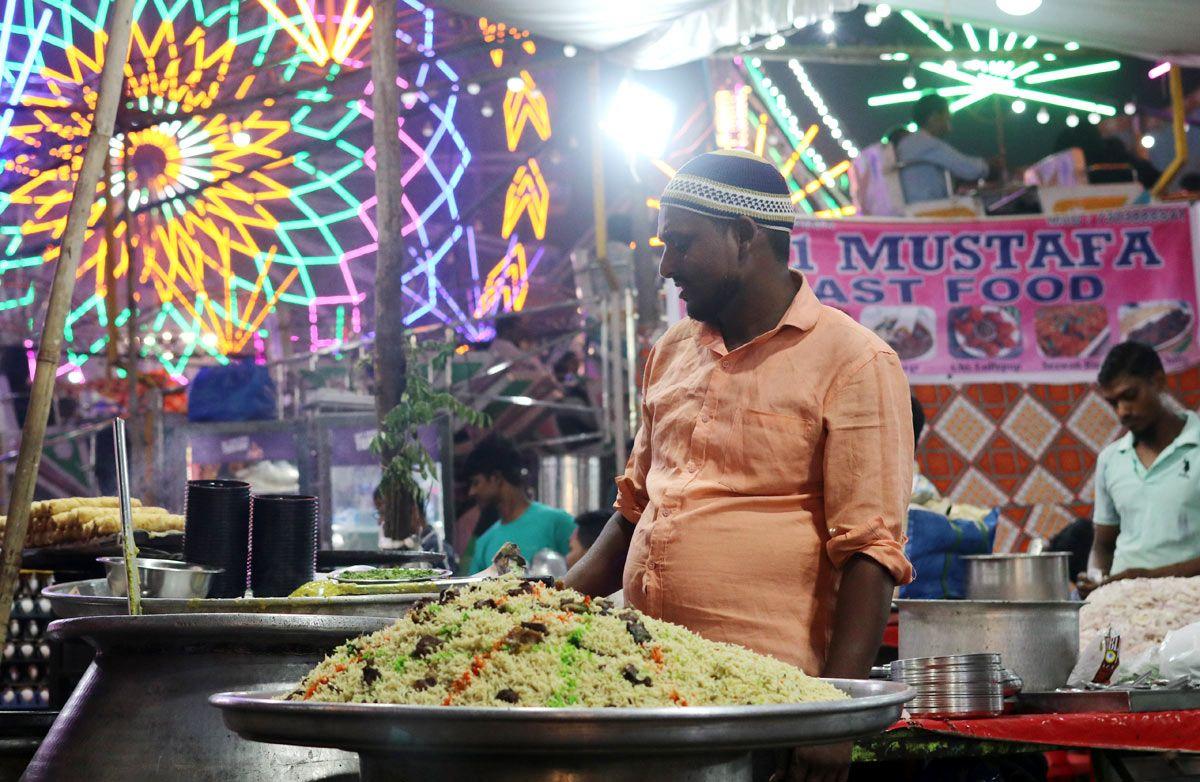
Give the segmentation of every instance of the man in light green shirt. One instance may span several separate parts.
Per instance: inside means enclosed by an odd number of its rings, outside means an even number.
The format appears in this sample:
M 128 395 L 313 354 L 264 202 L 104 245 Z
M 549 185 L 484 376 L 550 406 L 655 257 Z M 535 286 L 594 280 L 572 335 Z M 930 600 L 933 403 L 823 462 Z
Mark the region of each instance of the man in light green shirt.
M 1095 479 L 1094 537 L 1089 570 L 1091 578 L 1081 573 L 1080 588 L 1084 593 L 1107 581 L 1134 578 L 1200 575 L 1200 418 L 1193 412 L 1181 411 L 1165 392 L 1166 377 L 1160 358 L 1150 346 L 1128 341 L 1112 348 L 1099 373 L 1099 392 L 1113 407 L 1128 433 L 1104 449 L 1098 458 Z M 1095 570 L 1102 575 L 1097 582 Z
M 479 504 L 482 518 L 499 518 L 475 542 L 467 573 L 474 574 L 490 566 L 493 557 L 505 543 L 514 542 L 528 562 L 541 550 L 549 548 L 565 556 L 569 551 L 571 537 L 575 529 L 574 519 L 568 512 L 528 500 L 519 453 L 508 439 L 493 434 L 482 440 L 468 456 L 465 463 L 465 472 L 469 482 L 469 495 Z

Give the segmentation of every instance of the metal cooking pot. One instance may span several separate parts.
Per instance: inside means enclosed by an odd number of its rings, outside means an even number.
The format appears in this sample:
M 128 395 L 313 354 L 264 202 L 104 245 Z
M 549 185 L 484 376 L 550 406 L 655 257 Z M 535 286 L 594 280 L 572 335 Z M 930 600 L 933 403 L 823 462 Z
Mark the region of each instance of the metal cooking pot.
M 97 648 L 96 658 L 58 717 L 22 778 L 27 782 L 48 782 L 85 777 L 94 782 L 133 782 L 178 779 L 193 782 L 253 782 L 358 780 L 358 761 L 353 754 L 325 748 L 302 748 L 243 741 L 223 724 L 220 713 L 206 703 L 211 694 L 233 688 L 258 689 L 297 682 L 333 647 L 349 638 L 381 628 L 391 620 L 363 617 L 190 614 L 90 617 L 56 621 L 50 625 L 49 635 L 57 640 L 82 639 Z
M 1050 601 L 1064 601 L 1070 599 L 1071 585 L 1069 569 L 1069 554 L 1065 553 L 967 555 L 961 558 L 967 563 L 967 598 L 973 600 Z
M 899 600 L 899 658 L 909 658 L 994 652 L 1001 654 L 1001 664 L 1021 678 L 1026 691 L 1049 691 L 1065 685 L 1077 658 L 1079 643 L 1079 611 L 1084 603 L 1065 601 L 1030 602 L 968 600 Z

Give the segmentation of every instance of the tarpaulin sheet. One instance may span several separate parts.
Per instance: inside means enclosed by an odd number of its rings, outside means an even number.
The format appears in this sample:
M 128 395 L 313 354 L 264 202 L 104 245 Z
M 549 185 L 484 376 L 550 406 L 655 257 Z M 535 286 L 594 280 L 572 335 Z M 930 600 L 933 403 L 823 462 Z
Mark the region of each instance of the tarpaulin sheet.
M 1085 713 L 1012 715 L 983 719 L 952 720 L 923 718 L 902 720 L 894 725 L 892 729 L 916 728 L 968 738 L 1061 746 L 1143 751 L 1173 751 L 1200 752 L 1200 710 L 1136 713 Z

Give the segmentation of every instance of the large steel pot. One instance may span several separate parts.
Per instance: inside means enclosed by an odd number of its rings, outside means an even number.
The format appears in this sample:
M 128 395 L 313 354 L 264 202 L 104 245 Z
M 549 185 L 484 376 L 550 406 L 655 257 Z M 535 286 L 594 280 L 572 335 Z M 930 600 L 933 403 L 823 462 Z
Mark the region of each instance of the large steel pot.
M 1065 684 L 1077 658 L 1079 642 L 1079 611 L 1083 602 L 1057 601 L 1028 602 L 969 600 L 899 600 L 899 658 L 911 658 L 982 653 L 1000 653 L 1002 665 L 1017 674 L 1023 680 L 1026 691 L 1052 691 Z
M 1069 553 L 1015 553 L 1009 554 L 969 555 L 961 558 L 967 563 L 967 598 L 973 600 L 1050 601 L 1064 601 L 1070 599 L 1071 585 L 1069 567 Z
M 94 782 L 127 782 L 173 780 L 196 782 L 256 782 L 357 780 L 358 764 L 355 755 L 332 749 L 302 748 L 246 742 L 224 726 L 220 714 L 206 703 L 211 693 L 237 688 L 258 689 L 298 681 L 337 643 L 388 624 L 388 620 L 360 617 L 189 614 L 183 615 L 90 617 L 56 621 L 50 625 L 49 635 L 59 640 L 82 639 L 97 649 L 96 659 L 64 707 L 22 778 L 30 782 L 52 782 L 85 778 Z

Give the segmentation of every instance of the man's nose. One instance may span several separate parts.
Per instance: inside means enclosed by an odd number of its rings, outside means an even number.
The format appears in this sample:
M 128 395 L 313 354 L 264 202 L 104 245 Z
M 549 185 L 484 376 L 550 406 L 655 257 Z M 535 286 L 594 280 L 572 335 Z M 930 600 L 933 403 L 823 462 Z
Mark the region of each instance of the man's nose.
M 669 250 L 665 249 L 659 263 L 659 272 L 660 276 L 666 279 L 672 279 L 676 269 L 676 261 L 674 257 L 674 253 Z

